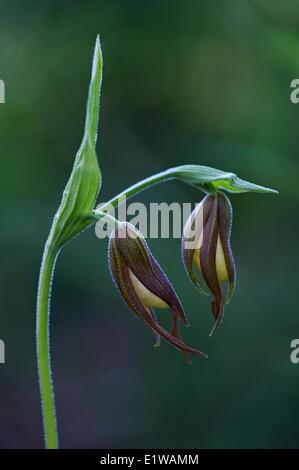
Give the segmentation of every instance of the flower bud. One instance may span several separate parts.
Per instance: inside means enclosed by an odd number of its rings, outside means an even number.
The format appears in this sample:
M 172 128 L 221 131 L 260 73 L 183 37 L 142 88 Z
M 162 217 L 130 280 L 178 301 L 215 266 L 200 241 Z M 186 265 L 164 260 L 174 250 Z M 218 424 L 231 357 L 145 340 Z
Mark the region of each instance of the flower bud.
M 134 226 L 123 221 L 111 235 L 109 243 L 109 263 L 111 272 L 113 279 L 123 298 L 130 308 L 150 329 L 155 334 L 157 341 L 157 346 L 161 336 L 179 349 L 188 361 L 188 352 L 201 355 L 207 357 L 203 353 L 184 344 L 182 340 L 178 326 L 178 318 L 187 326 L 188 322 L 181 304 L 172 286 L 160 266 L 152 255 L 144 238 L 140 232 L 136 230 Z M 154 308 L 170 308 L 172 319 L 171 334 L 158 324 L 155 314 Z
M 227 197 L 221 193 L 214 193 L 205 197 L 203 201 L 197 206 L 190 216 L 186 223 L 182 239 L 182 255 L 186 270 L 192 282 L 202 292 L 206 293 L 202 288 L 202 282 L 198 277 L 194 271 L 194 266 L 201 271 L 204 280 L 212 294 L 212 309 L 215 320 L 215 324 L 211 333 L 212 334 L 221 321 L 224 313 L 224 300 L 222 288 L 222 281 L 229 281 L 229 290 L 227 298 L 228 303 L 232 295 L 235 283 L 235 267 L 232 253 L 230 245 L 230 241 L 232 218 L 232 210 L 231 205 Z

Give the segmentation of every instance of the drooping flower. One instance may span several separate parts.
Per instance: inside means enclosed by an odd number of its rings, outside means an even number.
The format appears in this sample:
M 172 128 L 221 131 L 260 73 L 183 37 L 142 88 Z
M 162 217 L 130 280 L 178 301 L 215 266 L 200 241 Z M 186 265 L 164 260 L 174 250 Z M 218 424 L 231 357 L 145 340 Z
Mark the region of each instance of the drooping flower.
M 229 281 L 229 288 L 226 301 L 227 304 L 232 296 L 235 284 L 235 267 L 230 242 L 232 219 L 232 208 L 229 200 L 223 193 L 217 192 L 208 195 L 203 200 L 194 210 L 188 219 L 184 228 L 182 240 L 182 255 L 186 270 L 192 282 L 202 293 L 206 293 L 202 287 L 202 282 L 199 278 L 194 270 L 194 266 L 201 271 L 202 275 L 207 286 L 212 294 L 212 310 L 215 320 L 215 324 L 210 334 L 211 336 L 219 324 L 222 320 L 224 312 L 224 298 L 222 284 L 223 281 Z
M 207 357 L 204 353 L 190 347 L 183 343 L 179 329 L 178 318 L 187 326 L 188 322 L 182 306 L 171 284 L 160 266 L 151 253 L 145 240 L 141 233 L 132 225 L 122 221 L 111 235 L 109 242 L 109 263 L 111 272 L 113 279 L 123 298 L 133 312 L 146 324 L 156 337 L 156 345 L 159 345 L 160 337 L 161 336 L 180 350 L 185 358 L 189 360 L 187 352 L 192 353 Z M 155 313 L 154 308 L 170 308 L 172 320 L 171 333 L 158 324 Z

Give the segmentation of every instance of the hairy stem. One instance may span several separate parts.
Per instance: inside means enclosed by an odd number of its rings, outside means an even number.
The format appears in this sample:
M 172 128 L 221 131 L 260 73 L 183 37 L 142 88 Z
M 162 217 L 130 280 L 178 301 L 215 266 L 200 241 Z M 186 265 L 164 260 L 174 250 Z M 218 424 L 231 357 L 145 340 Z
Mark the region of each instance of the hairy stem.
M 51 291 L 51 283 L 58 251 L 51 249 L 49 239 L 45 246 L 41 267 L 38 286 L 37 307 L 37 323 L 36 327 L 37 343 L 37 355 L 39 379 L 40 390 L 42 406 L 42 411 L 45 443 L 47 449 L 58 449 L 58 440 L 56 418 L 55 403 L 51 369 L 49 334 L 50 301 Z
M 90 222 L 93 223 L 100 221 L 103 223 L 107 223 L 107 225 L 111 228 L 115 228 L 118 226 L 119 222 L 119 220 L 114 217 L 110 214 L 97 210 L 93 210 L 90 216 Z
M 97 209 L 103 212 L 107 212 L 121 203 L 123 199 L 127 199 L 137 193 L 155 184 L 173 179 L 177 179 L 191 185 L 195 186 L 206 194 L 213 193 L 216 191 L 223 190 L 235 193 L 250 192 L 273 193 L 277 193 L 277 191 L 242 180 L 233 173 L 228 173 L 208 167 L 197 165 L 184 165 L 176 167 L 170 168 L 165 171 L 155 174 L 136 183 L 112 198 L 107 203 L 99 205 Z
M 180 171 L 185 167 L 183 166 L 168 169 L 164 171 L 153 175 L 138 182 L 122 191 L 122 192 L 112 198 L 106 203 L 99 206 L 96 211 L 92 211 L 92 214 L 99 211 L 104 212 L 111 210 L 112 207 L 116 207 L 123 201 L 121 200 L 127 199 L 132 196 L 145 189 L 159 183 L 174 179 L 181 179 L 180 175 Z M 201 185 L 198 185 L 198 188 L 205 192 L 207 192 L 205 183 Z
M 112 198 L 107 203 L 100 207 L 100 211 L 105 211 L 108 207 L 108 211 L 111 206 L 115 207 L 125 198 L 127 199 L 137 193 L 157 183 L 176 178 L 176 176 L 172 170 L 174 169 L 170 169 L 153 175 L 147 178 L 142 180 L 131 186 Z

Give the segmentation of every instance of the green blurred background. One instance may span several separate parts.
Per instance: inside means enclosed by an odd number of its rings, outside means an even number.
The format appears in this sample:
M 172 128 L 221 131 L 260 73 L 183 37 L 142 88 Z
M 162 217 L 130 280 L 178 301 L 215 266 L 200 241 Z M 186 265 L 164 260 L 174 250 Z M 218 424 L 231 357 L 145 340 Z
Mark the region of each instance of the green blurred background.
M 193 366 L 187 366 L 177 351 L 165 342 L 155 350 L 151 333 L 133 317 L 114 287 L 107 265 L 107 241 L 97 239 L 92 228 L 64 248 L 58 260 L 54 281 L 51 324 L 52 356 L 61 447 L 155 448 L 284 448 L 299 447 L 299 366 L 290 362 L 290 341 L 299 337 L 298 298 L 298 240 L 299 106 L 290 102 L 290 81 L 299 77 L 299 4 L 292 0 L 162 1 L 0 1 L 0 77 L 6 83 L 6 103 L 0 105 L 1 193 L 1 309 L 0 336 L 6 343 L 6 365 L 0 365 L 0 448 L 42 448 L 40 406 L 35 357 L 35 298 L 42 248 L 81 140 L 95 34 L 101 34 L 104 59 L 104 75 L 97 151 L 103 176 L 101 202 L 140 179 L 171 166 L 187 163 L 207 165 L 236 173 L 242 178 L 280 190 L 280 195 L 243 194 L 231 196 L 234 212 L 232 244 L 237 266 L 237 288 L 223 322 L 211 340 L 208 335 L 213 322 L 208 299 L 199 295 L 186 277 L 180 256 L 180 239 L 148 240 L 151 248 L 177 290 L 192 326 L 183 332 L 185 341 L 209 354 L 209 360 L 194 357 Z M 168 182 L 144 192 L 136 201 L 199 202 L 202 193 L 180 182 Z M 164 325 L 167 311 L 158 313 Z

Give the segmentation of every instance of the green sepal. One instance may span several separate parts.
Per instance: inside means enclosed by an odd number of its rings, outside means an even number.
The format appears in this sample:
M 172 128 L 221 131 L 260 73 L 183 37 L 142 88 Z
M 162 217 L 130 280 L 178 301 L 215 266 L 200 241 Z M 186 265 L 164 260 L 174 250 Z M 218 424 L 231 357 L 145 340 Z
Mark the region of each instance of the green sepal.
M 240 179 L 236 174 L 223 171 L 209 167 L 197 165 L 185 165 L 169 169 L 173 177 L 175 177 L 187 183 L 198 186 L 208 192 L 216 191 L 221 189 L 233 193 L 255 192 L 262 193 L 278 193 L 278 191 L 265 187 Z

